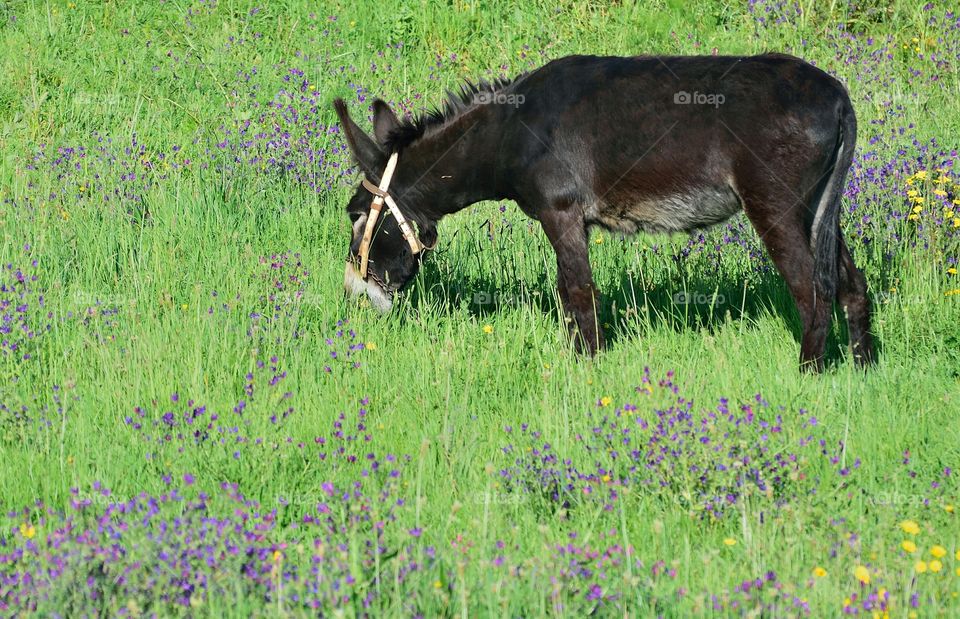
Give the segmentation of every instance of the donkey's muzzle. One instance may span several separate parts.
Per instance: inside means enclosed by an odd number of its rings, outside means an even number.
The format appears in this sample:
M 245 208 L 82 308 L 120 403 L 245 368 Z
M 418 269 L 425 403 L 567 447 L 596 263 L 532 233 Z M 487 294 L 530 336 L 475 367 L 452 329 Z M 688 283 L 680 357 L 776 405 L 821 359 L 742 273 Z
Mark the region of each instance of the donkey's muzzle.
M 382 313 L 390 312 L 393 304 L 392 295 L 380 287 L 369 279 L 365 280 L 361 277 L 355 266 L 348 260 L 345 269 L 344 289 L 346 293 L 349 297 L 354 298 L 364 294 L 368 297 L 373 307 Z

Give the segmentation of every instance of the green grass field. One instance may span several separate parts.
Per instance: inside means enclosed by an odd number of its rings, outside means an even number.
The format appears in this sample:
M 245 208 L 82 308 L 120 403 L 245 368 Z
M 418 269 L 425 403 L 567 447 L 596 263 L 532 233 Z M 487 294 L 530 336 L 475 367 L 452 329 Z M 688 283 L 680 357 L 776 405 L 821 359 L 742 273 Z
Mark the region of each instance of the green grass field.
M 0 614 L 7 616 L 557 616 L 948 617 L 960 615 L 960 525 L 957 520 L 960 408 L 960 19 L 950 3 L 848 2 L 468 2 L 459 1 L 316 3 L 302 1 L 98 2 L 0 1 Z M 439 246 L 389 316 L 343 298 L 342 279 L 350 227 L 343 209 L 359 179 L 338 132 L 331 101 L 342 95 L 364 128 L 375 96 L 413 114 L 437 105 L 464 80 L 515 75 L 567 54 L 748 54 L 771 50 L 794 53 L 846 82 L 859 118 L 858 152 L 848 182 L 841 227 L 871 288 L 879 365 L 861 373 L 847 359 L 845 326 L 835 319 L 826 374 L 798 372 L 799 321 L 789 294 L 743 216 L 700 235 L 623 237 L 593 231 L 591 251 L 610 348 L 592 361 L 573 354 L 557 307 L 554 255 L 542 232 L 510 203 L 482 203 L 442 222 Z

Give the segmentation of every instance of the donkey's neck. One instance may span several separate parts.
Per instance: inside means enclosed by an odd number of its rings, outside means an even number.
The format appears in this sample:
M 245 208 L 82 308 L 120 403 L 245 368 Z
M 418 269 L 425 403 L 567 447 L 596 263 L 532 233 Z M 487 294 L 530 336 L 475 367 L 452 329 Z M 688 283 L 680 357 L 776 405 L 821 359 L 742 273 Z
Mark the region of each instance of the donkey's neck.
M 480 105 L 419 139 L 401 153 L 398 168 L 398 180 L 404 190 L 400 196 L 409 195 L 404 201 L 423 211 L 423 215 L 435 220 L 458 211 L 478 201 L 500 198 L 501 191 L 496 173 L 498 145 L 500 141 L 496 110 L 500 106 Z

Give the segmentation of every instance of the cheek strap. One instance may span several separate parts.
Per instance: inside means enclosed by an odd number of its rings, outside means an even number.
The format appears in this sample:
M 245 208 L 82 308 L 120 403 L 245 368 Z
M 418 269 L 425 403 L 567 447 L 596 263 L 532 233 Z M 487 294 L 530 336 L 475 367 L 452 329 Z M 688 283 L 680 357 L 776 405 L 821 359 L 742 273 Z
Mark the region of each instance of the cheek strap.
M 360 262 L 360 277 L 366 279 L 368 270 L 369 254 L 373 231 L 385 203 L 397 222 L 399 227 L 413 254 L 415 255 L 422 251 L 423 247 L 412 228 L 401 212 L 395 201 L 388 191 L 389 186 L 396 169 L 399 153 L 394 151 L 389 158 L 379 186 L 375 185 L 365 178 L 361 181 L 361 185 L 369 192 L 374 195 L 359 248 Z

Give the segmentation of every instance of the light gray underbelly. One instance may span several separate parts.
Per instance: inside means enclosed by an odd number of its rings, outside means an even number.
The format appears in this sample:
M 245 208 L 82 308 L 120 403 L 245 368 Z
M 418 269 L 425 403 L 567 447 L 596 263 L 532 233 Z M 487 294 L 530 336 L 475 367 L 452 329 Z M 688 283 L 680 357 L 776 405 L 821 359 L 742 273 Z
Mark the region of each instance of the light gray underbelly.
M 674 232 L 687 232 L 708 227 L 723 222 L 741 210 L 741 199 L 730 186 L 693 189 L 689 191 L 657 196 L 618 197 L 614 199 L 597 199 L 584 210 L 587 224 L 598 225 L 610 230 L 630 234 L 641 232 L 657 233 Z

